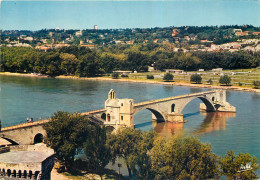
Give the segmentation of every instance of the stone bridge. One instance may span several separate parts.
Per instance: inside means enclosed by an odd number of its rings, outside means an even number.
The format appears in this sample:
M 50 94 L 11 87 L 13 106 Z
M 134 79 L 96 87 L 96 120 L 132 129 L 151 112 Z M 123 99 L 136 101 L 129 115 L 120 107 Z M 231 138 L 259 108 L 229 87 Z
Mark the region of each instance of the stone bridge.
M 39 120 L 39 121 L 23 123 L 18 125 L 6 127 L 1 129 L 0 136 L 0 137 L 5 139 L 13 143 L 14 144 L 25 145 L 29 145 L 36 144 L 43 141 L 43 137 L 47 134 L 43 127 L 44 124 L 49 122 L 50 120 L 51 119 L 46 119 L 44 120 Z M 79 114 L 86 116 L 89 116 L 90 120 L 95 123 L 102 124 L 104 120 L 100 120 L 102 119 L 97 117 L 93 118 L 93 115 L 100 116 L 101 118 L 101 114 L 105 112 L 105 109 L 100 109 L 102 110 L 98 110 L 82 113 Z
M 200 106 L 201 111 L 213 112 L 217 111 L 226 112 L 236 112 L 236 108 L 230 105 L 226 100 L 226 91 L 222 90 L 210 91 L 190 94 L 178 96 L 171 97 L 155 100 L 138 103 L 134 104 L 134 99 L 117 99 L 116 94 L 114 90 L 110 90 L 107 101 L 105 103 L 106 112 L 105 125 L 117 128 L 121 126 L 134 127 L 134 115 L 138 112 L 144 109 L 149 109 L 152 113 L 152 119 L 159 121 L 167 121 L 177 123 L 183 122 L 183 116 L 182 111 L 187 104 L 195 98 L 199 98 L 203 102 Z
M 152 119 L 158 121 L 167 121 L 177 123 L 183 123 L 183 116 L 182 111 L 187 104 L 194 99 L 197 98 L 201 99 L 203 103 L 200 105 L 200 109 L 204 111 L 209 111 L 236 112 L 236 108 L 230 105 L 226 100 L 226 92 L 222 90 L 202 92 L 178 96 L 171 97 L 155 100 L 138 103 L 135 104 L 133 99 L 117 99 L 115 91 L 111 89 L 108 94 L 108 98 L 105 102 L 105 109 L 103 109 L 82 113 L 80 115 L 88 116 L 91 121 L 95 123 L 101 124 L 105 124 L 107 128 L 116 129 L 122 127 L 134 127 L 134 115 L 138 112 L 144 109 L 149 109 L 152 113 Z M 19 125 L 2 128 L 0 133 L 0 137 L 1 137 L 10 141 L 14 144 L 27 145 L 35 144 L 43 141 L 43 137 L 47 134 L 46 133 L 42 125 L 46 123 L 51 119 L 47 119 L 38 121 L 20 124 Z

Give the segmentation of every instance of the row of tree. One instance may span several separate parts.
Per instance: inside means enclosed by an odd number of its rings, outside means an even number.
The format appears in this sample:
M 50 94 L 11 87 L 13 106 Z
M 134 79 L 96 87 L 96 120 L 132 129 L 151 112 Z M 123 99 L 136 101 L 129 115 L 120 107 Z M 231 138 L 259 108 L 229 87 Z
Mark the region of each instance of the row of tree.
M 77 113 L 57 112 L 51 117 L 51 121 L 44 126 L 47 133 L 45 140 L 46 143 L 55 150 L 58 160 L 64 164 L 68 171 L 72 171 L 73 167 L 78 167 L 85 170 L 93 170 L 101 175 L 106 165 L 111 161 L 115 163 L 118 158 L 122 158 L 127 166 L 130 178 L 141 179 L 198 179 L 219 178 L 221 174 L 237 179 L 253 179 L 258 177 L 255 172 L 258 168 L 257 159 L 246 152 L 245 154 L 240 153 L 237 155 L 232 151 L 227 152 L 223 157 L 219 157 L 212 152 L 212 147 L 208 144 L 204 144 L 194 137 L 172 138 L 169 140 L 157 135 L 154 131 L 144 132 L 129 128 L 124 128 L 114 133 L 110 134 L 106 133 L 106 129 L 102 126 L 91 123 L 87 117 L 81 116 Z M 86 157 L 84 161 L 80 161 L 82 166 L 75 165 L 75 155 L 81 152 L 83 149 Z
M 31 48 L 17 47 L 5 47 L 1 48 L 1 61 L 0 63 L 1 71 L 35 73 L 45 74 L 50 76 L 65 75 L 91 76 L 95 76 L 106 73 L 110 73 L 114 70 L 116 70 L 147 71 L 149 66 L 153 64 L 155 69 L 162 70 L 174 68 L 177 69 L 181 69 L 189 71 L 201 68 L 208 70 L 214 68 L 221 67 L 225 69 L 250 68 L 256 67 L 260 65 L 260 53 L 238 52 L 231 53 L 227 52 L 193 52 L 189 53 L 177 52 L 173 52 L 171 45 L 165 45 L 161 46 L 155 45 L 135 45 L 133 46 L 125 46 L 114 48 L 104 48 L 96 50 L 91 50 L 84 47 L 71 46 L 52 50 L 46 52 L 37 50 Z

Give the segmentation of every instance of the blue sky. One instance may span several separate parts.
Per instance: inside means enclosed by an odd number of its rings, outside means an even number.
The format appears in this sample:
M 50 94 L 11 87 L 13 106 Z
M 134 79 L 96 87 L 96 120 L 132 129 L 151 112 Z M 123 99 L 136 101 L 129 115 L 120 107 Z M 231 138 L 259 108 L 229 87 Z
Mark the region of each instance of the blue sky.
M 113 1 L 106 0 L 100 1 L 80 0 L 82 1 L 52 1 L 48 0 L 42 1 L 13 1 L 5 0 L 1 2 L 0 23 L 0 29 L 7 30 L 37 30 L 45 28 L 78 29 L 89 29 L 96 25 L 101 29 L 120 28 L 144 28 L 157 27 L 180 26 L 193 25 L 197 26 L 212 25 L 236 25 L 251 24 L 255 26 L 260 26 L 260 1 L 254 0 L 178 0 L 162 1 L 158 0 L 150 1 L 125 1 L 121 0 Z

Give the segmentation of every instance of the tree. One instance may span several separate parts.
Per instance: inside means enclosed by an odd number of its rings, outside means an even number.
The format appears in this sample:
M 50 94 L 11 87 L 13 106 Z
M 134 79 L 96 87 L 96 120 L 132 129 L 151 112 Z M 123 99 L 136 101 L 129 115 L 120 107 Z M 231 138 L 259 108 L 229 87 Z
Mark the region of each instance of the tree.
M 136 145 L 140 139 L 141 135 L 141 131 L 140 130 L 136 130 L 129 128 L 123 128 L 125 129 L 121 129 L 116 135 L 114 134 L 111 135 L 108 139 L 108 145 L 110 146 L 111 152 L 113 158 L 113 162 L 115 162 L 115 160 L 118 156 L 119 157 L 123 158 L 127 167 L 130 179 L 132 176 L 132 167 L 134 166 L 133 157 L 136 151 Z
M 93 77 L 101 73 L 100 68 L 100 66 L 97 60 L 97 55 L 94 53 L 88 53 L 85 55 L 80 57 L 79 59 L 78 68 L 77 66 L 77 71 L 76 73 L 81 77 Z
M 235 155 L 234 151 L 229 151 L 224 155 L 226 156 L 221 157 L 220 162 L 222 174 L 232 178 L 233 179 L 257 179 L 258 177 L 255 171 L 259 168 L 258 165 L 257 161 L 258 161 L 256 157 L 252 156 L 248 153 L 240 153 L 237 155 Z
M 154 79 L 154 76 L 152 75 L 147 75 L 147 79 Z
M 154 146 L 151 153 L 152 169 L 155 174 L 155 179 L 200 179 L 219 178 L 219 171 L 217 161 L 217 157 L 213 152 L 212 154 L 211 145 L 202 143 L 199 140 L 193 137 L 185 137 L 183 138 L 173 138 L 166 142 L 166 140 L 162 138 L 156 139 Z
M 53 148 L 56 153 L 56 157 L 63 163 L 68 171 L 72 170 L 75 155 L 81 151 L 83 144 L 89 135 L 88 131 L 90 128 L 90 121 L 85 117 L 77 113 L 72 114 L 67 112 L 59 111 L 54 113 L 48 123 L 43 126 L 46 131 L 47 135 L 45 141 L 51 148 Z
M 118 131 L 117 134 L 113 134 L 109 137 L 107 142 L 110 147 L 111 151 L 112 157 L 113 162 L 115 162 L 115 159 L 119 157 L 124 159 L 126 165 L 128 170 L 129 176 L 130 179 L 133 175 L 142 179 L 141 177 L 142 177 L 148 180 L 151 175 L 151 167 L 149 151 L 152 149 L 154 140 L 155 134 L 153 131 L 145 132 L 141 132 L 140 130 L 136 130 L 131 128 L 125 128 Z
M 115 72 L 112 73 L 112 78 L 114 79 L 118 79 L 119 78 L 119 74 Z
M 88 131 L 89 135 L 85 142 L 84 143 L 84 152 L 86 156 L 87 161 L 90 167 L 96 171 L 97 172 L 103 172 L 104 167 L 108 164 L 111 159 L 110 150 L 107 144 L 106 143 L 106 130 L 104 126 L 102 127 L 99 126 L 101 125 L 93 125 L 91 129 Z
M 75 74 L 77 66 L 78 61 L 75 55 L 74 54 L 62 53 L 60 55 L 61 63 L 61 67 L 60 67 L 63 72 L 68 75 L 71 74 Z
M 219 80 L 219 83 L 222 84 L 229 85 L 231 82 L 231 78 L 227 75 L 223 75 L 225 76 L 221 76 Z
M 255 89 L 259 89 L 260 87 L 260 81 L 253 81 L 253 85 Z
M 202 79 L 202 77 L 198 74 L 192 74 L 190 78 L 190 81 L 193 82 L 198 83 L 196 84 L 201 83 Z
M 166 73 L 163 78 L 164 81 L 172 81 L 174 76 L 170 73 Z

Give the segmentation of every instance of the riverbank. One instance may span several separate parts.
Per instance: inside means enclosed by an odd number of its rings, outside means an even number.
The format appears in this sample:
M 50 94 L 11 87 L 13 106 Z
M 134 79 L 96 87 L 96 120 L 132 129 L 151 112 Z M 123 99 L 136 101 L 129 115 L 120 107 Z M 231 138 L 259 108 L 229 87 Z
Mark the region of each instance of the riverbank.
M 243 87 L 235 86 L 219 86 L 215 85 L 197 84 L 193 84 L 181 82 L 173 82 L 175 81 L 169 82 L 165 82 L 153 80 L 135 79 L 125 78 L 113 79 L 109 77 L 83 77 L 71 76 L 67 76 L 61 75 L 54 78 L 69 79 L 86 80 L 105 81 L 125 82 L 141 83 L 156 84 L 168 85 L 177 86 L 184 86 L 201 88 L 220 89 L 238 91 L 251 92 L 260 93 L 260 89 L 256 89 Z M 44 78 L 50 78 L 46 75 L 30 74 L 15 73 L 5 72 L 0 72 L 0 75 L 15 76 L 31 77 Z

